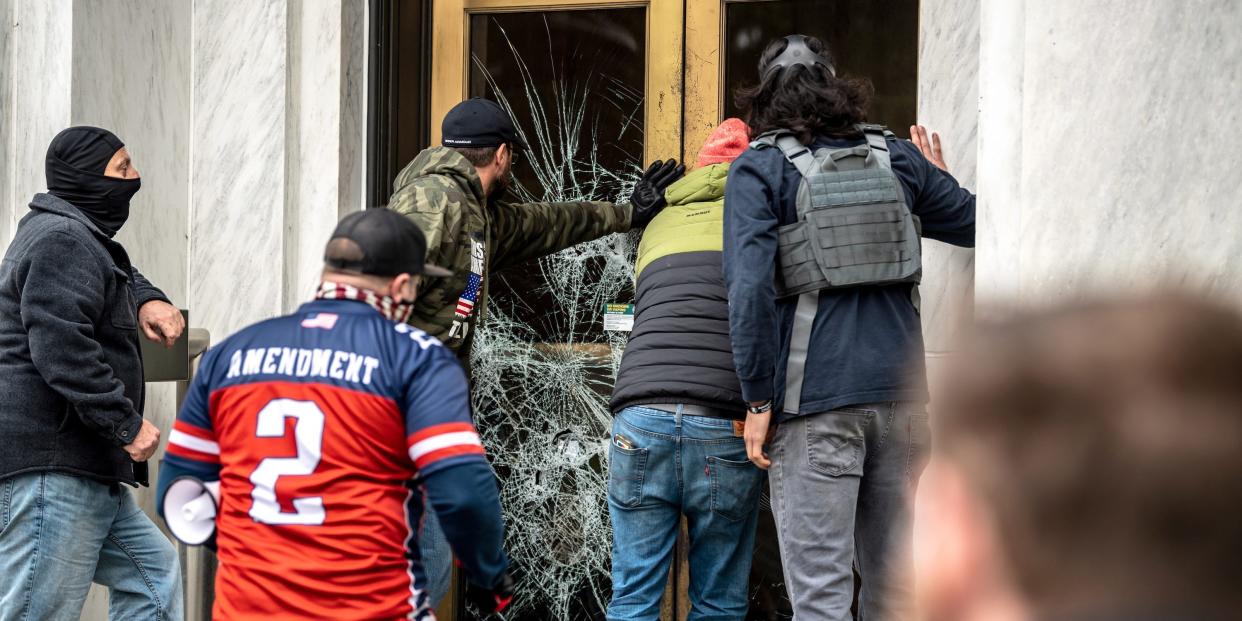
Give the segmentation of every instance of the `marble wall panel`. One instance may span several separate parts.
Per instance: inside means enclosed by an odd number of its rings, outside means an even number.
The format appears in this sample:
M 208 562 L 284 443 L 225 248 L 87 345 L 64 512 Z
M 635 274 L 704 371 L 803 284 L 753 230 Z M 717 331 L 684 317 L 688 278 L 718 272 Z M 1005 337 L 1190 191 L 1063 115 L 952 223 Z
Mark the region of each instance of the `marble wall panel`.
M 340 100 L 332 86 L 340 82 L 339 48 L 340 3 L 291 0 L 288 17 L 289 76 L 290 106 L 287 115 L 287 144 L 291 157 L 286 171 L 287 197 L 284 207 L 285 234 L 290 242 L 284 254 L 285 275 L 284 286 L 285 310 L 310 296 L 322 254 L 313 248 L 317 242 L 321 247 L 330 231 L 337 210 L 336 179 L 332 176 L 317 173 L 337 168 L 339 160 L 339 131 L 323 131 L 340 113 Z M 323 231 L 316 235 L 314 227 Z M 305 226 L 296 227 L 298 221 Z
M 363 6 L 355 2 L 291 0 L 289 7 L 289 105 L 287 124 L 289 159 L 285 213 L 285 309 L 286 313 L 310 297 L 317 283 L 322 265 L 322 249 L 339 218 L 348 212 L 362 208 L 362 165 L 365 159 L 363 109 L 365 36 Z
M 215 343 L 248 324 L 281 313 L 284 295 L 284 218 L 286 191 L 286 115 L 287 95 L 286 3 L 243 0 L 199 0 L 193 3 L 190 185 L 190 240 L 188 301 L 196 316 L 196 323 L 209 329 Z
M 967 188 L 975 189 L 978 115 L 979 0 L 925 0 L 921 5 L 920 23 L 918 121 L 941 135 L 947 165 L 954 176 Z M 949 350 L 960 327 L 970 316 L 973 304 L 974 250 L 955 247 L 932 240 L 924 240 L 924 275 L 921 287 L 924 336 L 929 356 Z
M 53 137 L 68 125 L 71 117 L 72 43 L 73 0 L 14 0 L 10 6 L 12 23 L 8 44 L 10 64 L 11 105 L 5 110 L 3 124 L 8 126 L 10 146 L 5 163 L 9 170 L 7 193 L 0 208 L 0 244 L 6 245 L 11 239 L 18 220 L 28 212 L 28 204 L 33 194 L 46 190 L 44 162 L 47 147 Z
M 10 213 L 13 202 L 13 173 L 14 125 L 12 95 L 13 60 L 11 43 L 15 27 L 15 14 L 16 0 L 0 0 L 0 247 L 4 246 L 10 238 Z
M 1021 231 L 1021 186 L 1023 121 L 1023 73 L 1025 65 L 1026 0 L 982 0 L 980 10 L 980 51 L 978 159 L 978 193 L 975 277 L 976 312 L 985 312 L 989 304 L 1015 296 L 1018 288 L 1018 253 Z
M 1067 0 L 1032 6 L 1026 13 L 1020 266 L 1022 299 L 1037 300 L 1103 289 L 1143 289 L 1165 280 L 1212 288 L 1242 300 L 1242 239 L 1241 178 L 1242 154 L 1232 140 L 1242 132 L 1242 109 L 1236 104 L 1242 83 L 1242 5 L 1234 0 L 1110 0 L 1084 4 Z
M 984 19 L 983 74 L 980 158 L 998 173 L 985 178 L 984 197 L 989 220 L 980 220 L 988 244 L 979 251 L 979 289 L 989 299 L 1041 302 L 1109 290 L 1141 290 L 1169 282 L 1210 289 L 1242 299 L 1242 271 L 1234 267 L 1242 254 L 1242 213 L 1237 209 L 1242 156 L 1229 140 L 1242 129 L 1242 114 L 1235 102 L 1242 85 L 1242 41 L 1232 34 L 1242 29 L 1242 5 L 1226 0 L 1196 0 L 1178 3 L 1115 0 L 1084 4 L 1066 0 L 1025 6 L 1016 16 L 1012 4 L 995 11 L 998 20 Z M 993 103 L 1000 103 L 997 114 L 986 112 Z M 1101 24 L 1126 24 L 1109 29 Z
M 130 219 L 116 238 L 126 246 L 135 265 L 177 304 L 185 307 L 188 240 L 189 189 L 190 73 L 190 7 L 188 3 L 152 3 L 145 0 L 77 0 L 75 4 L 72 123 L 102 126 L 115 132 L 125 143 L 142 178 L 142 188 L 132 202 Z

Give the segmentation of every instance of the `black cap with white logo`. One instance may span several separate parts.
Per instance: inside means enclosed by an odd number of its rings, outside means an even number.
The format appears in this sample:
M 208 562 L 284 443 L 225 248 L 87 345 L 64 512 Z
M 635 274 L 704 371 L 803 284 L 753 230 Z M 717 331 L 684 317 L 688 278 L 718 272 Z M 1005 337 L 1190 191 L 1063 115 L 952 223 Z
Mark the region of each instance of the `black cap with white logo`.
M 339 222 L 325 250 L 324 264 L 338 270 L 363 274 L 390 277 L 405 273 L 441 277 L 451 276 L 453 272 L 425 262 L 427 246 L 425 236 L 419 227 L 408 218 L 382 207 L 377 207 L 348 215 Z M 334 242 L 341 239 L 353 241 L 344 248 L 334 247 Z
M 494 147 L 505 143 L 523 151 L 528 148 L 525 142 L 521 140 L 510 117 L 501 106 L 494 102 L 479 98 L 472 98 L 456 105 L 446 114 L 442 124 L 442 145 L 449 147 Z

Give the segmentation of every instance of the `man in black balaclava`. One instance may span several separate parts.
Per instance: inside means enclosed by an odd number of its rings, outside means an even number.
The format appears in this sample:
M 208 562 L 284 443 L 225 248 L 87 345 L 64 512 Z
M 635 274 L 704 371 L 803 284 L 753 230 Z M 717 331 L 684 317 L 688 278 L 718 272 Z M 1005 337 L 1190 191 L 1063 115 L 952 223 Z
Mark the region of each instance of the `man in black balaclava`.
M 48 193 L 73 205 L 111 239 L 129 217 L 129 204 L 132 197 L 141 187 L 141 180 L 122 142 L 110 132 L 98 128 L 76 127 L 63 131 L 53 142 L 46 156 L 46 172 Z M 106 168 L 115 157 L 117 161 L 116 175 L 108 176 Z
M 124 144 L 108 130 L 73 126 L 54 137 L 46 157 L 47 193 L 35 194 L 0 267 L 0 475 L 0 618 L 77 619 L 92 581 L 109 587 L 111 618 L 181 619 L 182 593 L 176 550 L 136 504 L 126 485 L 147 485 L 147 462 L 159 445 L 160 430 L 142 417 L 144 392 L 138 329 L 150 340 L 171 346 L 185 328 L 181 313 L 132 265 L 124 248 L 113 238 L 128 218 L 131 199 L 141 184 Z

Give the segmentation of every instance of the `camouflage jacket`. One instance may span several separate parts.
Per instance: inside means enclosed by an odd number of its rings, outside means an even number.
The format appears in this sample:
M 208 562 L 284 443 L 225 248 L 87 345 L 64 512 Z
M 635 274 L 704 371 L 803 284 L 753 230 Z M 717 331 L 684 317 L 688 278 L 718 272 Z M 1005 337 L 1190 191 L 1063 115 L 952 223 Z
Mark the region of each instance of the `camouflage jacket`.
M 434 147 L 423 151 L 397 175 L 388 208 L 410 217 L 425 231 L 428 247 L 427 261 L 455 272 L 452 277 L 432 279 L 422 285 L 409 323 L 442 340 L 464 359 L 468 356 L 473 326 L 485 318 L 487 290 L 491 273 L 533 258 L 537 258 L 604 235 L 630 230 L 632 206 L 598 202 L 534 203 L 519 204 L 500 200 L 487 201 L 474 166 L 452 148 Z

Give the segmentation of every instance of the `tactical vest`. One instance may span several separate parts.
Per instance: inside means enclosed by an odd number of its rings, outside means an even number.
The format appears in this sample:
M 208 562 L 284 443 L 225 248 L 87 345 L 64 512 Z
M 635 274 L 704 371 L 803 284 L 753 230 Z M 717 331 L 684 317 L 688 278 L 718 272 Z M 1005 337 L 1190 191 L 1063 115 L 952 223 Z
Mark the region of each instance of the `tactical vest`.
M 752 148 L 778 147 L 803 176 L 796 196 L 797 222 L 779 228 L 779 277 L 776 284 L 778 297 L 787 297 L 814 291 L 857 286 L 919 282 L 921 277 L 921 228 L 918 218 L 912 214 L 901 186 L 892 170 L 886 137 L 893 135 L 886 128 L 876 125 L 857 125 L 867 138 L 867 145 L 837 149 L 823 148 L 813 153 L 790 132 L 778 129 L 764 134 L 751 143 Z

